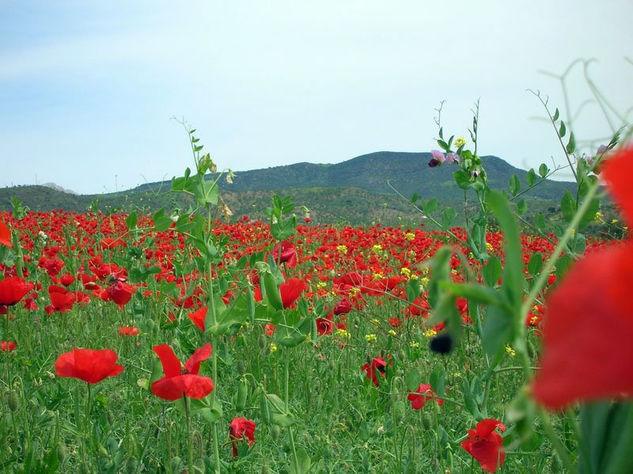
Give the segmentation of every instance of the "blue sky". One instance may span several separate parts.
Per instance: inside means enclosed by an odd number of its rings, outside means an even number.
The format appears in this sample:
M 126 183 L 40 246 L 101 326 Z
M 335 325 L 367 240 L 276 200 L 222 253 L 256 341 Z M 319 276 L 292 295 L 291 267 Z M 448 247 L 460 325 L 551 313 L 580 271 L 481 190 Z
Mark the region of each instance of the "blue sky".
M 622 116 L 633 103 L 633 65 L 624 58 L 633 59 L 633 4 L 630 0 L 461 1 L 444 2 L 359 0 L 273 1 L 13 1 L 0 0 L 0 186 L 53 182 L 80 193 L 110 192 L 179 175 L 192 163 L 184 130 L 170 117 L 183 117 L 198 130 L 202 142 L 220 167 L 244 170 L 300 162 L 334 163 L 375 151 L 428 151 L 435 147 L 434 108 L 444 99 L 444 130 L 467 137 L 473 103 L 480 98 L 480 153 L 498 155 L 518 167 L 537 166 L 542 162 L 564 162 L 551 127 L 533 118 L 545 115 L 542 106 L 526 89 L 538 89 L 565 113 L 560 82 L 538 72 L 543 70 L 561 74 L 577 58 L 596 58 L 588 72 Z M 608 135 L 610 128 L 595 104 L 588 103 L 573 126 L 579 139 L 593 139 Z M 569 97 L 573 109 L 591 97 L 579 63 L 568 75 Z

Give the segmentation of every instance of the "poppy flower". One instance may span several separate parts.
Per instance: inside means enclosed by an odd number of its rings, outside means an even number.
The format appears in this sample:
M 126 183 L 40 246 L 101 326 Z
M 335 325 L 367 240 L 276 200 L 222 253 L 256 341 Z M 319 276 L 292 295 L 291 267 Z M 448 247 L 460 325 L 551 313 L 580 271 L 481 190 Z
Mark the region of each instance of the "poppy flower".
M 208 309 L 207 307 L 202 307 L 192 313 L 188 313 L 189 318 L 199 330 L 205 332 L 205 322 Z
M 22 278 L 16 276 L 12 276 L 0 281 L 0 306 L 12 306 L 18 303 L 34 286 L 26 283 Z
M 317 331 L 318 335 L 327 335 L 332 333 L 333 329 L 333 325 L 332 321 L 326 318 L 317 318 L 316 321 Z
M 139 335 L 139 329 L 133 326 L 121 326 L 118 328 L 118 332 L 119 336 L 134 336 Z
M 343 298 L 337 302 L 334 307 L 333 311 L 335 315 L 346 314 L 350 312 L 352 308 L 352 304 L 348 299 L 344 298 Z
M 75 279 L 73 275 L 69 273 L 66 273 L 60 277 L 60 282 L 63 286 L 67 287 L 71 285 L 74 281 Z
M 44 308 L 48 315 L 54 312 L 61 312 L 63 313 L 71 310 L 77 298 L 75 293 L 69 292 L 66 288 L 55 285 L 51 285 L 49 288 L 49 296 L 52 304 Z
M 0 244 L 10 247 L 12 247 L 11 238 L 11 232 L 9 228 L 6 223 L 0 221 Z
M 249 446 L 252 446 L 255 440 L 254 435 L 256 424 L 251 420 L 239 417 L 241 418 L 234 418 L 230 424 L 229 430 L 232 443 L 233 453 L 233 457 L 237 457 L 237 449 L 236 442 L 237 440 L 247 438 Z
M 431 385 L 427 384 L 421 383 L 415 392 L 409 393 L 408 398 L 414 410 L 419 410 L 423 408 L 427 401 L 431 400 L 436 401 L 439 406 L 443 405 L 443 400 L 436 397 L 436 393 L 432 389 Z
M 297 261 L 297 256 L 295 246 L 291 242 L 285 241 L 280 242 L 282 243 L 277 243 L 274 247 L 272 255 L 275 260 L 281 263 L 285 263 L 288 268 L 296 267 Z
M 282 301 L 283 307 L 285 308 L 294 307 L 294 304 L 301 294 L 307 287 L 306 281 L 299 279 L 295 278 L 291 278 L 280 284 L 279 289 Z
M 153 394 L 163 399 L 171 401 L 176 400 L 184 396 L 196 399 L 203 398 L 213 391 L 214 387 L 212 379 L 208 377 L 198 375 L 201 362 L 210 358 L 212 347 L 208 343 L 195 351 L 191 357 L 186 361 L 183 368 L 179 360 L 169 345 L 164 344 L 156 346 L 153 349 L 158 356 L 161 362 L 165 376 L 151 384 L 151 390 Z
M 541 368 L 533 384 L 532 391 L 534 398 L 548 408 L 555 410 L 564 408 L 570 404 L 582 400 L 592 400 L 633 395 L 633 314 L 631 310 L 631 294 L 633 287 L 633 242 L 630 236 L 625 241 L 593 251 L 576 263 L 549 296 L 543 318 L 543 354 L 540 364 Z M 633 147 L 618 153 L 606 161 L 602 174 L 616 203 L 622 211 L 628 225 L 633 226 L 633 189 L 630 185 L 630 178 L 633 174 Z
M 14 341 L 2 341 L 0 344 L 0 350 L 10 352 L 16 349 L 17 345 Z
M 119 280 L 117 280 L 112 284 L 108 287 L 104 293 L 104 299 L 114 301 L 118 305 L 120 309 L 129 302 L 132 296 L 135 292 L 136 288 Z
M 107 377 L 116 376 L 124 370 L 123 366 L 116 364 L 118 357 L 115 351 L 108 349 L 97 350 L 85 349 L 78 349 L 74 348 L 73 351 L 60 355 L 55 364 L 56 374 L 60 377 L 74 377 L 92 384 L 101 381 Z
M 383 360 L 382 355 L 378 357 L 373 359 L 369 362 L 363 365 L 361 369 L 364 372 L 366 372 L 366 376 L 372 380 L 373 384 L 377 387 L 379 386 L 379 380 L 376 373 L 377 372 L 384 378 L 386 375 L 386 369 L 387 363 Z
M 505 458 L 505 454 L 503 448 L 503 440 L 500 434 L 496 432 L 496 428 L 499 428 L 501 432 L 505 431 L 505 427 L 500 421 L 493 419 L 485 419 L 477 423 L 476 428 L 468 431 L 468 438 L 461 443 L 462 448 L 474 457 L 480 464 L 483 470 L 489 472 L 495 472 L 497 468 L 502 466 Z

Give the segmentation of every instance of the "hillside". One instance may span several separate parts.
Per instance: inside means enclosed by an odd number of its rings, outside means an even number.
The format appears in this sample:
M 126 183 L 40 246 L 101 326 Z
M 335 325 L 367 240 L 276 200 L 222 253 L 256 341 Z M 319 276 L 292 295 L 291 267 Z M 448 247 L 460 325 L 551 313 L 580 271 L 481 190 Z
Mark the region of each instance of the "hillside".
M 303 163 L 239 172 L 232 185 L 222 180 L 223 196 L 236 216 L 260 217 L 273 193 L 293 196 L 295 202 L 311 209 L 315 222 L 340 222 L 355 224 L 366 224 L 376 221 L 391 224 L 407 221 L 419 222 L 420 214 L 390 188 L 387 181 L 404 196 L 409 197 L 416 193 L 423 199 L 436 198 L 446 204 L 458 204 L 463 200 L 463 192 L 454 183 L 452 174 L 456 168 L 450 165 L 433 168 L 428 167 L 429 153 L 379 152 L 357 157 L 341 163 L 328 165 Z M 149 212 L 162 208 L 187 207 L 188 203 L 182 196 L 165 192 L 170 186 L 169 182 L 145 184 L 127 191 L 95 195 L 77 195 L 42 186 L 22 186 L 0 189 L 0 210 L 11 210 L 10 198 L 17 198 L 33 210 L 62 209 L 81 212 L 98 199 L 98 207 L 103 210 L 138 210 Z M 557 206 L 565 190 L 574 188 L 572 183 L 546 181 L 525 195 L 532 207 L 541 211 Z M 524 184 L 526 171 L 515 168 L 500 158 L 489 156 L 483 158 L 491 187 L 497 189 L 506 189 L 511 175 L 516 174 Z

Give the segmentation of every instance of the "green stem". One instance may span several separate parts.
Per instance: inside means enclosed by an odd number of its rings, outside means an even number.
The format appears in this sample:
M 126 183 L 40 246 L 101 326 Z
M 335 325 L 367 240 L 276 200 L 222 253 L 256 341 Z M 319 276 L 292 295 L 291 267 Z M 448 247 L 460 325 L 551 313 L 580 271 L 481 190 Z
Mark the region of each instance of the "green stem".
M 185 410 L 187 433 L 188 465 L 188 474 L 194 474 L 193 465 L 193 455 L 192 434 L 191 427 L 190 404 L 189 400 L 183 393 L 183 401 Z
M 212 322 L 212 327 L 215 328 L 217 323 L 217 317 L 215 303 L 213 284 L 213 270 L 211 264 L 209 263 L 208 277 L 209 283 L 209 305 L 211 310 Z M 213 441 L 215 464 L 215 468 L 214 470 L 216 474 L 220 474 L 220 467 L 219 444 L 218 429 L 217 420 L 213 424 Z M 212 362 L 212 378 L 215 384 L 217 381 L 217 360 L 216 339 L 215 334 L 212 333 L 210 337 L 211 339 L 211 344 L 213 348 L 211 360 Z M 208 208 L 207 229 L 207 238 L 210 238 L 211 234 L 211 207 Z M 211 406 L 215 407 L 215 390 L 211 392 Z
M 545 410 L 541 408 L 540 413 L 545 432 L 553 446 L 555 451 L 558 455 L 562 463 L 565 467 L 565 472 L 575 472 L 576 470 L 568 451 L 562 444 L 553 427 L 549 414 Z
M 285 410 L 288 415 L 289 413 L 289 363 L 290 359 L 286 353 L 285 362 L 285 381 L 284 385 L 285 399 Z M 288 427 L 293 455 L 293 464 L 295 472 L 299 472 L 299 464 L 297 456 L 296 448 L 295 444 L 293 431 L 291 426 Z

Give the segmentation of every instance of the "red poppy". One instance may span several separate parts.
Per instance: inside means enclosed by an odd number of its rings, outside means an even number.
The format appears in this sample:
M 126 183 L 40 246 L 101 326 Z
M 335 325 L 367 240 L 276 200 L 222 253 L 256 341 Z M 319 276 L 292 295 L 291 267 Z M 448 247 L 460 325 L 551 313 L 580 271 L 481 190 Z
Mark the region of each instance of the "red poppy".
M 47 314 L 51 314 L 53 312 L 66 312 L 71 309 L 76 301 L 76 294 L 67 290 L 66 288 L 54 285 L 49 286 L 49 295 L 52 304 L 45 308 Z
M 104 299 L 114 301 L 118 305 L 120 309 L 129 302 L 132 296 L 135 292 L 136 288 L 119 280 L 118 280 L 108 287 L 104 293 Z
M 373 384 L 377 387 L 379 386 L 379 379 L 377 378 L 376 371 L 384 378 L 386 375 L 386 369 L 387 363 L 383 360 L 382 356 L 380 356 L 372 359 L 370 364 L 369 362 L 363 365 L 361 369 L 362 371 L 366 372 L 366 376 L 372 380 Z
M 630 237 L 624 241 L 592 252 L 576 263 L 556 289 L 550 293 L 543 318 L 543 354 L 539 371 L 533 385 L 532 395 L 546 407 L 552 409 L 561 409 L 576 401 L 628 396 L 633 396 L 633 314 L 631 310 L 631 298 L 633 275 L 633 241 Z M 630 178 L 633 174 L 633 148 L 629 148 L 608 159 L 602 174 L 616 202 L 620 207 L 629 226 L 633 226 L 633 188 L 630 184 Z
M 0 281 L 0 306 L 11 306 L 16 304 L 33 288 L 33 284 L 28 284 L 21 278 L 16 276 L 12 276 Z
M 334 307 L 333 311 L 335 315 L 346 314 L 350 312 L 352 308 L 352 304 L 348 299 L 344 298 L 343 298 L 337 302 Z
M 73 351 L 60 355 L 55 364 L 56 374 L 60 377 L 72 377 L 80 379 L 90 383 L 96 383 L 108 377 L 115 376 L 124 370 L 123 366 L 116 364 L 118 357 L 115 351 L 108 349 L 97 350 L 85 349 L 78 349 L 74 348 Z
M 66 273 L 60 277 L 60 282 L 63 286 L 67 287 L 71 285 L 74 281 L 75 279 L 73 275 L 69 273 Z
M 414 410 L 419 410 L 423 408 L 426 403 L 431 400 L 436 401 L 439 406 L 443 405 L 443 400 L 437 398 L 436 393 L 432 389 L 431 385 L 427 384 L 421 383 L 415 392 L 413 392 L 408 395 L 408 399 L 411 403 Z
M 290 278 L 281 284 L 279 288 L 283 306 L 285 308 L 294 307 L 294 304 L 301 294 L 307 287 L 306 281 L 300 279 L 294 278 Z
M 189 318 L 195 325 L 201 331 L 205 332 L 205 322 L 208 309 L 207 307 L 201 307 L 196 311 L 192 313 L 188 313 Z
M 11 236 L 11 232 L 8 226 L 4 222 L 0 221 L 0 244 L 10 247 L 12 247 Z
M 16 349 L 17 345 L 14 341 L 2 341 L 0 344 L 0 350 L 2 351 L 6 351 L 10 352 Z
M 477 423 L 475 430 L 471 429 L 468 434 L 468 438 L 461 443 L 462 448 L 474 457 L 480 464 L 483 470 L 489 472 L 495 472 L 497 468 L 502 466 L 504 461 L 505 455 L 503 448 L 503 438 L 495 431 L 498 427 L 501 432 L 505 431 L 505 426 L 500 421 L 493 419 L 485 419 Z
M 325 318 L 317 318 L 316 320 L 317 332 L 320 335 L 327 335 L 332 333 L 333 329 L 333 324 L 329 319 Z
M 294 267 L 297 263 L 297 256 L 295 247 L 292 243 L 287 241 L 284 241 L 275 245 L 273 251 L 273 258 L 281 263 L 285 263 L 288 268 Z
M 134 336 L 139 335 L 139 331 L 138 328 L 131 326 L 121 326 L 118 328 L 118 332 L 119 336 Z
M 229 428 L 233 451 L 233 457 L 237 457 L 237 450 L 236 441 L 246 438 L 250 447 L 255 442 L 254 433 L 256 426 L 253 421 L 243 418 L 234 418 L 231 423 Z
M 165 376 L 162 378 L 152 383 L 151 388 L 153 394 L 163 399 L 171 401 L 176 400 L 184 396 L 196 399 L 201 399 L 208 395 L 215 388 L 211 378 L 198 375 L 201 362 L 210 358 L 212 349 L 209 343 L 196 350 L 193 354 L 185 363 L 183 368 L 179 360 L 169 345 L 164 344 L 156 346 L 153 349 L 158 356 L 161 362 Z

